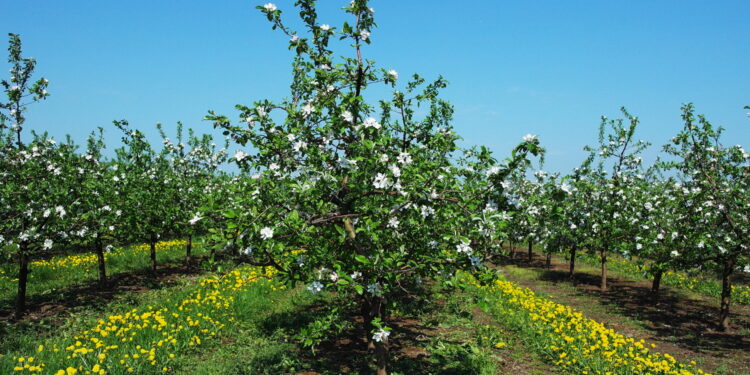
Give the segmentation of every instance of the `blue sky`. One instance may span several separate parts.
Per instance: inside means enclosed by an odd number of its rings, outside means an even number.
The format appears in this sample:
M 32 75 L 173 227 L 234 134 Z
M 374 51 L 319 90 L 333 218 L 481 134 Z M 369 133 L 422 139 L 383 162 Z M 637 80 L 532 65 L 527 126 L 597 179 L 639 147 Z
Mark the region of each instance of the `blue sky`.
M 595 143 L 600 116 L 617 117 L 622 105 L 641 118 L 639 137 L 654 143 L 647 160 L 680 129 L 680 104 L 690 101 L 715 124 L 725 126 L 725 143 L 750 146 L 750 119 L 742 107 L 750 104 L 750 30 L 747 19 L 750 12 L 749 1 L 476 1 L 470 2 L 373 0 L 379 27 L 372 32 L 373 43 L 364 53 L 383 67 L 396 69 L 403 78 L 415 72 L 432 79 L 441 73 L 450 83 L 443 96 L 456 106 L 455 126 L 467 145 L 485 144 L 502 157 L 527 133 L 537 134 L 548 151 L 545 169 L 565 172 L 578 165 L 584 156 L 583 145 Z M 96 126 L 105 126 L 112 144 L 119 138 L 110 121 L 125 118 L 158 140 L 154 124 L 160 122 L 171 129 L 178 120 L 202 132 L 212 132 L 210 124 L 200 120 L 210 108 L 235 118 L 234 104 L 285 97 L 290 79 L 287 38 L 271 29 L 263 16 L 253 7 L 262 3 L 244 0 L 206 1 L 65 1 L 39 0 L 0 3 L 1 32 L 21 33 L 25 54 L 38 59 L 38 73 L 50 79 L 51 98 L 30 108 L 27 125 L 36 130 L 48 130 L 58 139 L 69 133 L 80 143 Z M 321 22 L 337 26 L 343 21 L 341 0 L 320 0 Z M 280 0 L 275 2 L 294 25 L 293 0 Z

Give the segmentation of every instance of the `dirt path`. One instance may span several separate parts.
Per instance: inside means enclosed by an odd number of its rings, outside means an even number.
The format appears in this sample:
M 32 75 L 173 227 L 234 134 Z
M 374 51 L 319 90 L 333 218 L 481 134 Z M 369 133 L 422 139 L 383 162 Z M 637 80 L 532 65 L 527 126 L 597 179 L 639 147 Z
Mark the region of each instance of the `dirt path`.
M 494 319 L 475 305 L 469 296 L 455 295 L 450 298 L 457 298 L 461 307 L 458 311 L 446 306 L 443 300 L 436 300 L 428 314 L 415 317 L 402 316 L 390 318 L 387 324 L 392 330 L 390 338 L 392 344 L 390 348 L 392 371 L 404 374 L 461 374 L 472 373 L 470 347 L 477 342 L 476 327 L 497 324 Z M 318 348 L 315 356 L 301 351 L 300 356 L 304 362 L 312 364 L 314 369 L 296 373 L 295 375 L 306 375 L 368 373 L 372 354 L 363 338 L 367 335 L 362 329 L 362 316 L 354 314 L 348 318 L 355 322 L 355 328 L 342 337 L 325 343 Z M 531 353 L 521 340 L 516 340 L 509 334 L 503 337 L 508 345 L 501 349 L 485 349 L 491 351 L 497 374 L 532 375 L 548 375 L 556 373 L 553 368 Z
M 552 296 L 555 301 L 577 308 L 588 316 L 630 336 L 644 339 L 657 345 L 656 351 L 668 353 L 683 361 L 695 360 L 703 369 L 719 374 L 750 374 L 750 306 L 732 305 L 732 327 L 727 333 L 716 330 L 718 310 L 716 303 L 709 298 L 691 298 L 669 287 L 664 287 L 657 299 L 651 292 L 650 282 L 629 280 L 616 277 L 608 278 L 609 290 L 603 293 L 599 288 L 599 276 L 585 267 L 576 271 L 574 280 L 568 279 L 568 263 L 554 258 L 550 268 L 546 268 L 546 259 L 536 253 L 530 263 L 527 257 L 527 251 L 515 254 L 505 267 L 501 266 L 509 279 L 533 290 Z M 513 266 L 522 269 L 514 271 Z

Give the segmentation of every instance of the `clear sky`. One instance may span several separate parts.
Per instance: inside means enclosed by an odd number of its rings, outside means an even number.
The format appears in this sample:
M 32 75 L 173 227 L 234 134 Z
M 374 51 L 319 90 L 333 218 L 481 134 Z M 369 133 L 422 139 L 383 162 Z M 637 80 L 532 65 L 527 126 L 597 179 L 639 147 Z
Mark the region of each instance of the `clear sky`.
M 536 134 L 548 150 L 546 169 L 565 172 L 578 165 L 584 156 L 582 146 L 594 143 L 600 116 L 617 117 L 622 105 L 641 118 L 640 137 L 653 143 L 651 156 L 680 129 L 680 104 L 690 101 L 715 124 L 725 126 L 725 143 L 750 146 L 750 119 L 743 107 L 750 104 L 750 1 L 634 1 L 514 1 L 480 0 L 469 2 L 414 0 L 373 0 L 378 28 L 372 31 L 373 43 L 364 53 L 383 67 L 396 69 L 403 78 L 415 72 L 432 79 L 441 73 L 450 83 L 443 95 L 456 107 L 455 127 L 467 144 L 485 144 L 502 156 L 527 133 Z M 125 119 L 157 140 L 154 123 L 161 122 L 171 129 L 178 120 L 200 131 L 212 132 L 210 124 L 200 120 L 209 108 L 235 118 L 234 104 L 251 104 L 255 99 L 283 99 L 290 81 L 287 38 L 274 30 L 256 8 L 262 1 L 236 0 L 208 1 L 181 0 L 81 1 L 13 1 L 0 0 L 1 32 L 21 33 L 25 55 L 38 58 L 38 73 L 50 79 L 51 98 L 30 108 L 27 125 L 36 130 L 48 130 L 58 139 L 69 133 L 80 143 L 96 126 L 106 126 L 112 144 L 119 137 L 110 123 L 115 119 Z M 342 22 L 341 0 L 318 0 L 322 22 L 337 26 Z M 292 0 L 276 0 L 288 20 L 296 21 Z

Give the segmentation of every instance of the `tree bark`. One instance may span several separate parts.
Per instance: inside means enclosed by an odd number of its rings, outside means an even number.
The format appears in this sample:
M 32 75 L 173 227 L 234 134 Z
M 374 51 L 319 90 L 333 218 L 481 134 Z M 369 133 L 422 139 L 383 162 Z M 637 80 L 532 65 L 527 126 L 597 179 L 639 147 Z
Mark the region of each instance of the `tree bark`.
M 156 257 L 156 237 L 153 233 L 150 237 L 150 256 L 152 268 L 152 271 L 156 272 L 157 268 Z
M 511 241 L 509 242 L 510 254 L 510 258 L 511 260 L 514 259 L 515 248 L 515 244 Z
M 376 373 L 378 375 L 389 375 L 389 363 L 388 365 L 389 355 L 388 341 L 387 339 L 384 341 L 375 343 L 375 353 L 377 370 Z
M 24 315 L 26 307 L 26 299 L 27 283 L 29 271 L 29 258 L 27 246 L 28 245 L 22 244 L 19 250 L 19 271 L 17 295 L 14 317 L 15 319 L 19 319 Z
M 657 270 L 654 274 L 654 276 L 652 284 L 652 292 L 654 293 L 658 293 L 660 289 L 660 285 L 662 278 L 663 274 L 663 270 Z
M 362 300 L 360 304 L 361 312 L 363 320 L 364 339 L 367 344 L 368 349 L 374 350 L 375 346 L 373 341 L 370 336 L 373 329 L 372 320 L 373 319 L 371 306 L 369 302 L 366 298 L 362 297 Z
M 103 243 L 100 239 L 95 242 L 95 249 L 97 257 L 98 262 L 98 266 L 99 280 L 100 286 L 104 287 L 107 283 L 106 268 L 103 247 Z
M 370 340 L 370 343 L 374 345 L 374 351 L 376 363 L 376 375 L 389 375 L 389 352 L 388 341 L 387 337 L 385 340 L 381 341 Z M 371 303 L 370 310 L 370 315 L 371 319 L 380 318 L 381 322 L 385 324 L 385 301 L 383 297 L 375 297 Z
M 574 245 L 570 250 L 570 257 L 569 274 L 569 278 L 573 279 L 575 267 L 576 253 L 577 249 Z
M 186 249 L 186 266 L 190 266 L 191 261 L 192 245 L 192 233 L 188 235 Z
M 549 269 L 551 268 L 551 261 L 552 255 L 551 253 L 547 253 L 546 256 L 546 268 Z
M 601 259 L 601 282 L 600 287 L 602 291 L 606 291 L 608 287 L 607 284 L 607 251 L 606 249 L 602 249 L 600 253 Z
M 722 286 L 720 310 L 720 328 L 723 332 L 729 329 L 730 320 L 729 311 L 730 313 L 731 293 L 731 282 L 730 278 L 732 274 L 734 266 L 734 259 L 730 257 L 729 259 L 725 260 L 724 267 L 722 274 Z
M 533 256 L 532 247 L 533 243 L 531 239 L 529 239 L 528 246 L 528 261 L 531 262 L 533 258 Z

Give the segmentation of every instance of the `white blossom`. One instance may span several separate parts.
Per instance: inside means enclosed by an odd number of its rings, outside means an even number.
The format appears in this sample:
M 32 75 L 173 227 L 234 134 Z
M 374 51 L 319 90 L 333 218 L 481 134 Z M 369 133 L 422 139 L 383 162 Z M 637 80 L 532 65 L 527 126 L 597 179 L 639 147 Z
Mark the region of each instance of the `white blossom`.
M 397 80 L 399 78 L 398 74 L 396 70 L 390 69 L 388 72 L 389 75 L 395 80 Z
M 191 225 L 195 225 L 196 223 L 202 219 L 202 218 L 199 213 L 195 213 L 195 214 L 192 219 L 189 220 L 189 224 Z
M 527 142 L 531 142 L 535 140 L 536 140 L 537 136 L 536 135 L 528 134 L 523 137 L 523 140 Z
M 421 209 L 421 216 L 424 218 L 426 218 L 435 213 L 435 209 L 431 207 L 427 206 L 422 206 Z
M 388 338 L 390 334 L 390 332 L 385 330 L 381 327 L 378 331 L 373 334 L 372 339 L 377 342 L 382 342 L 387 341 Z
M 354 120 L 354 118 L 351 112 L 349 111 L 344 111 L 341 116 L 346 122 L 352 123 Z
M 314 294 L 316 294 L 323 290 L 323 286 L 324 288 L 323 284 L 317 281 L 313 281 L 307 288 L 308 290 Z
M 330 25 L 326 24 L 324 24 L 320 26 L 320 29 L 324 31 L 329 31 L 330 29 Z
M 370 37 L 371 33 L 367 30 L 361 30 L 360 32 L 360 36 L 363 41 L 365 41 Z
M 383 173 L 378 173 L 375 178 L 373 184 L 373 186 L 377 189 L 383 189 L 387 187 L 390 183 L 386 175 L 382 174 Z
M 377 120 L 376 119 L 372 117 L 368 117 L 365 121 L 363 125 L 367 128 L 372 127 L 376 129 L 379 129 L 381 126 L 381 124 L 377 122 Z
M 488 171 L 487 169 L 486 176 L 488 176 L 488 177 L 496 174 L 499 173 L 500 169 L 500 167 L 496 166 L 492 166 Z
M 270 239 L 272 238 L 274 233 L 273 229 L 272 229 L 268 227 L 265 227 L 261 229 L 260 233 L 261 239 L 265 240 Z
M 470 246 L 470 241 L 466 240 L 465 240 L 456 246 L 457 251 L 460 253 L 464 253 L 468 255 L 472 254 L 472 249 Z
M 298 152 L 302 149 L 306 148 L 307 147 L 307 143 L 303 141 L 299 140 L 301 141 L 297 141 L 293 146 L 294 150 L 297 152 Z
M 304 107 L 303 105 L 302 112 L 304 117 L 307 117 L 314 112 L 314 108 L 311 103 L 306 103 Z
M 237 162 L 241 162 L 243 160 L 247 157 L 247 154 L 241 150 L 237 150 L 235 153 L 234 158 L 235 158 Z
M 395 217 L 391 217 L 388 222 L 387 227 L 395 229 L 397 229 L 400 223 L 398 219 Z
M 397 158 L 397 161 L 402 164 L 408 164 L 412 162 L 412 158 L 410 154 L 406 152 L 401 152 Z
M 392 172 L 393 176 L 397 178 L 401 176 L 401 170 L 397 165 L 393 164 L 394 165 L 389 166 L 390 171 Z
M 52 248 L 53 242 L 51 239 L 45 239 L 43 246 L 44 251 L 45 250 L 48 250 Z
M 268 3 L 263 6 L 266 11 L 268 12 L 272 12 L 276 10 L 277 8 L 278 7 L 274 4 L 272 3 Z

